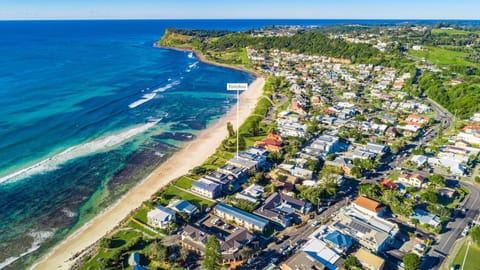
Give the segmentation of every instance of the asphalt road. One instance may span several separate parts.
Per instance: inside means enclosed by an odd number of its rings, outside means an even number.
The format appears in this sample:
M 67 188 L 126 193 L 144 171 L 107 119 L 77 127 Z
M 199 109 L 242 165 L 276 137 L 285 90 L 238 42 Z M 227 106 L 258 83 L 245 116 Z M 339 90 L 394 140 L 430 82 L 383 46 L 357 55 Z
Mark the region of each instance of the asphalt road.
M 432 248 L 427 255 L 427 262 L 424 263 L 423 269 L 439 269 L 443 261 L 453 247 L 456 240 L 460 238 L 462 232 L 469 222 L 473 221 L 480 213 L 480 191 L 474 184 L 463 182 L 460 184 L 470 190 L 470 193 L 466 199 L 462 207 L 468 209 L 464 217 L 463 216 L 457 217 L 454 222 L 449 222 L 446 229 L 447 231 L 441 234 L 436 244 Z

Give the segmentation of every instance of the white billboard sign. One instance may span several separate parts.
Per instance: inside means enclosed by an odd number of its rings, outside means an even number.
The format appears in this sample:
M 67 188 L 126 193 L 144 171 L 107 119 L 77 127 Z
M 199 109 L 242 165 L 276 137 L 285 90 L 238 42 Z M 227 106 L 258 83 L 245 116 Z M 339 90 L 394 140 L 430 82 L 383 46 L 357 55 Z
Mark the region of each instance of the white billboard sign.
M 240 91 L 247 90 L 248 88 L 248 84 L 246 83 L 227 83 L 227 90 L 230 91 Z

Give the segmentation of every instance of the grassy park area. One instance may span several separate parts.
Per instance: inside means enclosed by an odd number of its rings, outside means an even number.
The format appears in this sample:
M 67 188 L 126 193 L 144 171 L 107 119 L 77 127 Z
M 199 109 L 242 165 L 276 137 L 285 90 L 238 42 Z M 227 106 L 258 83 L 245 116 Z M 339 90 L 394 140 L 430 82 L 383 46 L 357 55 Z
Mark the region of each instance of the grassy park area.
M 436 65 L 443 66 L 480 66 L 464 59 L 468 53 L 455 51 L 437 47 L 428 46 L 419 51 L 409 50 L 409 54 L 415 57 L 419 58 L 423 58 L 432 63 Z
M 479 247 L 475 244 L 471 244 L 465 261 L 465 265 L 463 269 L 468 270 L 474 270 L 479 269 L 480 265 L 480 247 Z M 454 260 L 454 263 L 460 265 L 460 270 L 465 257 L 465 251 L 466 253 L 468 243 L 465 243 L 457 254 Z

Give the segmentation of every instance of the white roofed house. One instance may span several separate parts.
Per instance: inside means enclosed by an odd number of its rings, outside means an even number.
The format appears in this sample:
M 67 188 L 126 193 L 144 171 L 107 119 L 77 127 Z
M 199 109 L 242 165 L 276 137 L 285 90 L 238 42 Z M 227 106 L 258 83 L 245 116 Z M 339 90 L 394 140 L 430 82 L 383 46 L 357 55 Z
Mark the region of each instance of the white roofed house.
M 365 150 L 370 151 L 368 152 L 374 153 L 378 155 L 382 155 L 386 153 L 388 150 L 388 146 L 382 144 L 378 144 L 369 142 L 365 147 Z
M 152 210 L 147 213 L 147 216 L 148 224 L 154 227 L 162 229 L 168 228 L 168 226 L 176 220 L 176 212 L 168 208 L 161 206 L 157 206 Z
M 414 187 L 422 188 L 426 182 L 426 178 L 419 174 L 413 174 L 403 173 L 405 174 L 401 174 L 398 178 L 398 181 L 406 185 Z
M 238 156 L 232 158 L 226 163 L 231 165 L 236 166 L 250 170 L 253 169 L 260 169 L 266 165 L 266 161 L 268 154 L 267 150 L 260 148 L 253 147 L 245 151 L 239 152 Z
M 420 224 L 430 226 L 434 228 L 438 227 L 441 223 L 440 218 L 437 216 L 420 209 L 415 209 L 414 212 L 414 214 L 410 216 L 410 219 L 414 219 L 418 220 Z
M 340 150 L 341 146 L 339 138 L 337 136 L 327 135 L 323 135 L 319 137 L 314 141 L 313 141 L 311 145 L 307 147 L 305 147 L 305 152 L 319 156 L 326 156 L 332 153 L 334 153 Z
M 311 170 L 305 169 L 302 168 L 294 165 L 284 163 L 279 165 L 279 168 L 287 171 L 291 175 L 305 180 L 309 180 L 312 179 L 313 172 Z
M 361 148 L 356 148 L 352 153 L 352 157 L 353 159 L 357 158 L 360 159 L 373 159 L 378 155 L 376 154 Z
M 220 184 L 208 179 L 202 178 L 194 182 L 191 188 L 192 192 L 194 192 L 208 198 L 213 199 L 217 198 L 221 193 L 222 191 L 222 187 Z
M 282 137 L 298 137 L 303 138 L 307 135 L 306 134 L 307 125 L 295 120 L 285 119 L 279 118 L 281 119 L 277 119 L 277 127 L 279 132 Z

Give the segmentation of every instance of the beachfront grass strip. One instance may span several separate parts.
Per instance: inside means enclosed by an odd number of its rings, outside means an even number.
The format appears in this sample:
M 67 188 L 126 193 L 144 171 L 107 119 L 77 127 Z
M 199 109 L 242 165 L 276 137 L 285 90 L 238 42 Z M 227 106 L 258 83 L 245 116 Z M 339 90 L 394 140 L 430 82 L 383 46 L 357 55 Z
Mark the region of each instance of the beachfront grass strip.
M 173 198 L 177 198 L 181 199 L 186 200 L 195 205 L 201 209 L 205 209 L 211 206 L 215 203 L 214 202 L 196 195 L 190 193 L 180 189 L 177 187 L 173 185 L 169 185 L 162 193 L 163 200 L 167 203 L 173 199 Z
M 144 228 L 144 227 L 137 223 L 131 220 L 131 221 L 128 222 L 128 227 L 132 228 L 132 229 L 140 231 L 144 233 L 149 236 L 154 237 L 156 237 L 160 234 L 156 233 L 155 233 L 149 230 Z
M 111 243 L 109 248 L 99 247 L 99 250 L 94 257 L 90 258 L 86 263 L 80 266 L 79 270 L 102 269 L 110 269 L 106 266 L 106 262 L 114 258 L 118 254 L 122 255 L 122 250 L 125 246 L 130 245 L 135 241 L 136 241 L 143 235 L 139 232 L 134 230 L 122 230 L 115 234 L 111 238 Z M 112 267 L 113 270 L 116 267 Z
M 194 180 L 186 176 L 182 176 L 177 180 L 175 181 L 175 185 L 182 188 L 186 189 L 190 189 L 192 186 L 194 182 Z
M 465 265 L 463 269 L 477 269 L 480 265 L 480 248 L 476 244 L 472 243 L 469 249 L 469 251 L 467 257 L 465 261 Z M 454 260 L 454 263 L 460 265 L 460 269 L 462 269 L 461 266 L 463 262 L 468 243 L 465 243 L 461 248 L 457 254 Z
M 147 223 L 147 214 L 150 209 L 146 208 L 147 207 L 142 207 L 141 209 L 136 212 L 133 216 L 133 218 L 134 218 L 141 222 L 145 224 Z

